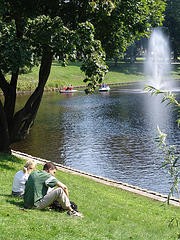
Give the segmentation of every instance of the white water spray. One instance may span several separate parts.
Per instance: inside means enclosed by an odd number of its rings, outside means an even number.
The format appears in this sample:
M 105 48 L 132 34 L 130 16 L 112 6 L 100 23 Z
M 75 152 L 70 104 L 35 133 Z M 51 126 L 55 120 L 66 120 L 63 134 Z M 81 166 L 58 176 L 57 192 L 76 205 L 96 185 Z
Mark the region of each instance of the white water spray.
M 168 39 L 166 35 L 162 31 L 159 27 L 153 30 L 153 31 L 148 42 L 148 48 L 147 57 L 145 63 L 145 73 L 147 77 L 147 81 L 146 85 L 148 85 L 160 90 L 169 91 L 173 91 L 173 83 L 172 79 L 170 75 L 171 66 L 170 61 L 170 51 Z M 169 111 L 169 107 L 163 105 L 162 103 L 163 95 L 150 96 L 145 102 L 146 109 L 148 115 L 150 112 L 150 124 L 158 126 L 164 131 L 165 131 L 169 121 L 170 121 L 169 116 L 170 116 Z
M 158 29 L 154 29 L 149 40 L 148 46 L 148 50 L 147 59 L 145 63 L 145 72 L 148 77 L 148 85 L 150 85 L 158 89 L 170 90 L 171 88 L 170 72 L 171 68 L 170 61 L 170 52 L 168 39 L 165 35 L 161 30 L 160 28 L 156 28 Z

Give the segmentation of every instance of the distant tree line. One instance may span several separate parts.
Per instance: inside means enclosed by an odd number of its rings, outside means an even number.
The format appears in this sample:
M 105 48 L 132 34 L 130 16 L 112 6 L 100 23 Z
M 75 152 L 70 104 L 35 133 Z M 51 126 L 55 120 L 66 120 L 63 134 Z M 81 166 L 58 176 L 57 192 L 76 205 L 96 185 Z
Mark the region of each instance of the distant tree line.
M 176 62 L 180 60 L 178 59 L 180 56 L 180 1 L 178 0 L 167 0 L 166 3 L 166 8 L 164 14 L 164 19 L 162 27 L 166 33 L 169 39 L 172 61 Z M 120 55 L 119 54 L 119 58 L 123 58 L 126 61 L 132 63 L 135 61 L 136 57 L 144 56 L 145 51 L 147 50 L 148 42 L 148 37 L 143 37 L 140 39 L 136 39 L 133 43 L 128 46 L 126 51 Z M 115 62 L 117 60 L 116 56 L 115 58 Z
M 168 28 L 170 38 L 171 48 L 173 55 L 174 61 L 177 61 L 179 56 L 180 56 L 180 1 L 178 0 L 167 0 L 167 4 L 165 14 L 165 20 L 163 26 Z

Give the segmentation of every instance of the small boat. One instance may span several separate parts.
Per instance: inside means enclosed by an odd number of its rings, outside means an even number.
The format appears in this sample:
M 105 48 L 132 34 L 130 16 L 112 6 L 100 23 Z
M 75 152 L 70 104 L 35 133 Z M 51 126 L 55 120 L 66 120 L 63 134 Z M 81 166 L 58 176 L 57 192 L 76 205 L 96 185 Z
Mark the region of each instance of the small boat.
M 72 88 L 74 87 L 71 86 L 69 87 L 65 87 L 59 90 L 60 93 L 73 93 L 78 91 Z
M 73 93 L 78 91 L 74 89 L 71 90 L 61 89 L 60 89 L 59 92 L 62 93 Z
M 100 87 L 99 90 L 99 92 L 106 92 L 110 90 L 110 87 L 106 84 L 103 83 Z

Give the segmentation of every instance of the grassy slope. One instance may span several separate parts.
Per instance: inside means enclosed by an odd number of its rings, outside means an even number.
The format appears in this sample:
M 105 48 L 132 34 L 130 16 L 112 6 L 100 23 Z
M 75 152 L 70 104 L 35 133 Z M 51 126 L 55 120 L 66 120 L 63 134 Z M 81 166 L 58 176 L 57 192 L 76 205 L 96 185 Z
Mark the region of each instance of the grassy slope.
M 15 199 L 10 196 L 12 182 L 15 172 L 22 167 L 22 160 L 15 158 L 4 156 L 0 156 L 0 219 L 0 239 L 4 240 L 19 239 L 46 239 L 51 240 L 60 239 L 67 240 L 65 239 L 103 240 L 108 239 L 126 240 L 130 239 L 145 240 L 167 240 L 179 239 L 180 231 L 175 220 L 180 221 L 180 212 L 179 208 L 163 205 L 162 204 L 115 188 L 102 185 L 85 178 L 64 173 L 58 172 L 56 176 L 69 186 L 71 199 L 76 202 L 85 216 L 84 220 L 78 219 L 73 219 L 67 216 L 66 213 L 61 213 L 45 211 L 41 212 L 35 210 L 23 211 L 18 208 L 22 206 L 22 200 Z M 72 84 L 78 86 L 83 84 L 83 76 L 78 65 L 71 65 L 65 68 L 54 62 L 52 69 L 46 88 Z M 116 83 L 143 80 L 143 67 L 141 63 L 131 65 L 126 63 L 122 63 L 115 67 L 111 66 L 110 71 L 107 75 L 105 81 L 109 83 Z M 19 90 L 28 90 L 36 86 L 38 75 L 38 68 L 34 68 L 31 74 L 20 75 Z M 174 78 L 179 79 L 180 73 L 180 65 L 175 65 L 173 72 Z M 169 226 L 171 220 L 173 220 L 171 225 Z
M 0 231 L 2 240 L 9 240 L 13 239 L 18 240 L 31 239 L 36 240 L 40 239 L 49 240 L 83 240 L 126 240 L 130 239 L 139 240 L 168 240 L 178 239 L 180 231 L 174 220 L 169 227 L 170 220 L 174 219 L 180 221 L 180 209 L 172 206 L 167 206 L 161 203 L 111 187 L 100 184 L 86 178 L 58 171 L 57 176 L 60 180 L 69 186 L 71 200 L 77 203 L 81 212 L 86 216 L 82 219 L 69 217 L 66 213 L 61 213 L 49 211 L 32 210 L 24 211 L 19 209 L 22 205 L 22 200 L 14 198 L 10 196 L 12 182 L 15 172 L 23 166 L 23 161 L 11 156 L 0 156 L 0 219 Z
M 69 66 L 65 67 L 61 67 L 59 63 L 55 62 L 54 62 L 52 66 L 51 73 L 49 77 L 49 79 L 46 85 L 46 89 L 51 88 L 59 87 L 62 86 L 66 86 L 70 84 L 74 86 L 79 86 L 86 85 L 83 83 L 84 75 L 80 69 L 80 65 L 78 64 L 70 64 Z M 111 64 L 109 64 L 109 71 L 106 76 L 105 81 L 107 83 L 122 83 L 140 81 L 144 79 L 145 79 L 145 77 L 143 71 L 143 61 L 139 61 L 134 64 L 125 63 L 123 62 L 119 63 L 116 67 Z M 18 90 L 27 90 L 34 89 L 37 83 L 38 77 L 38 67 L 34 67 L 31 73 L 20 75 L 18 83 Z M 173 65 L 173 69 L 172 74 L 173 78 L 178 79 L 180 79 L 180 64 L 176 64 L 178 65 Z

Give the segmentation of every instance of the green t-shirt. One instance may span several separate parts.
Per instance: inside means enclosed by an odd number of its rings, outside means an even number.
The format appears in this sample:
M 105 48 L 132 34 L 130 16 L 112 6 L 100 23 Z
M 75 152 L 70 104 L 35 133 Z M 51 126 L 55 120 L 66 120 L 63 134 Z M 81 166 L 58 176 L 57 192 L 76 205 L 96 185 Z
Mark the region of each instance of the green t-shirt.
M 27 208 L 31 208 L 34 206 L 36 206 L 36 202 L 43 198 L 46 194 L 48 189 L 48 187 L 55 187 L 58 181 L 55 177 L 45 171 L 33 171 L 30 175 L 25 185 L 24 202 L 24 207 Z

